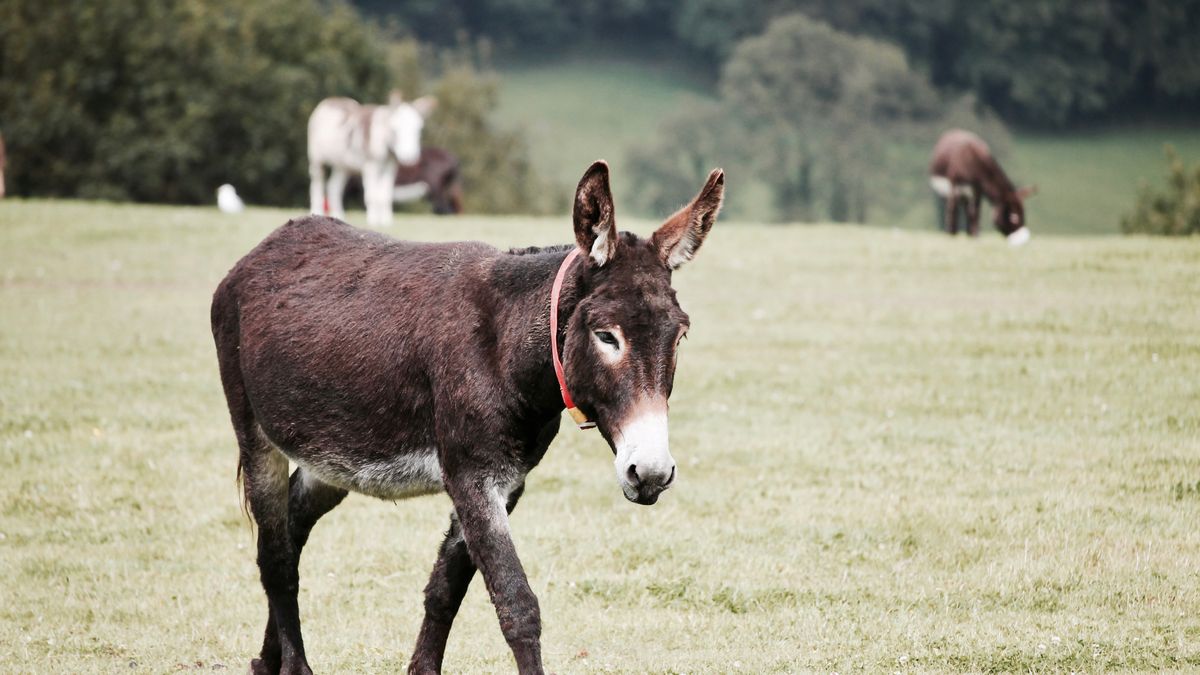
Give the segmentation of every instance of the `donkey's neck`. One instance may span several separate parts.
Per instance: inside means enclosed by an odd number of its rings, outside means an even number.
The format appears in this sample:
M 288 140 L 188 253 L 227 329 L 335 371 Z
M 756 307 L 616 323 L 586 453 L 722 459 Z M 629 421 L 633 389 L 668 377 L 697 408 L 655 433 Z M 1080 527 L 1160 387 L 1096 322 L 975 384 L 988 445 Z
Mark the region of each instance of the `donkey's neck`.
M 489 280 L 498 299 L 503 298 L 493 315 L 494 326 L 499 344 L 498 357 L 500 368 L 512 376 L 519 402 L 526 412 L 535 416 L 557 415 L 563 408 L 562 399 L 554 372 L 551 355 L 550 312 L 550 297 L 554 279 L 563 261 L 573 246 L 558 246 L 542 249 L 527 249 L 500 255 L 492 268 Z M 581 297 L 579 280 L 585 263 L 579 259 L 566 273 L 560 295 L 558 313 L 560 335 L 564 335 Z
M 1009 201 L 1016 189 L 1012 182 L 994 158 L 989 156 L 980 162 L 980 189 L 994 205 Z

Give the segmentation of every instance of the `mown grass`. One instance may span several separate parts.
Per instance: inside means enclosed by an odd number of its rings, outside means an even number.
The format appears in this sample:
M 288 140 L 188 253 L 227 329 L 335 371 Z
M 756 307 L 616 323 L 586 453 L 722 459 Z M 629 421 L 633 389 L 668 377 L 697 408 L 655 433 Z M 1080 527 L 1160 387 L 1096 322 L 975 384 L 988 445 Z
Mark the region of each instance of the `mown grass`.
M 926 233 L 829 226 L 780 228 L 722 222 L 676 284 L 694 326 L 682 352 L 672 408 L 672 439 L 681 481 L 652 509 L 628 504 L 613 482 L 610 453 L 598 436 L 565 426 L 513 518 L 513 533 L 543 610 L 546 665 L 557 672 L 946 672 L 1193 670 L 1200 668 L 1200 531 L 1200 394 L 1200 308 L 1196 285 L 1200 240 L 1041 237 L 1014 251 L 995 236 L 971 243 Z M 238 218 L 198 209 L 6 200 L 0 211 L 0 671 L 52 673 L 243 669 L 260 642 L 265 606 L 254 565 L 252 532 L 240 512 L 234 481 L 235 448 L 219 385 L 207 319 L 211 290 L 234 261 L 290 213 L 254 209 Z M 356 496 L 316 527 L 303 559 L 301 602 L 311 663 L 318 672 L 397 672 L 405 666 L 421 617 L 421 591 L 449 510 L 445 496 L 390 503 Z M 568 241 L 569 219 L 404 217 L 391 232 L 419 239 L 480 238 L 503 246 Z M 481 584 L 473 585 L 450 641 L 447 672 L 506 672 L 513 666 Z M 651 223 L 623 220 L 622 227 L 646 233 Z
M 685 110 L 689 101 L 712 96 L 707 87 L 667 59 L 599 53 L 533 65 L 509 65 L 502 70 L 500 120 L 527 129 L 535 166 L 545 175 L 565 186 L 573 186 L 588 163 L 603 156 L 613 163 L 617 190 L 628 188 L 627 175 L 620 171 L 629 148 L 654 140 L 665 121 Z M 1007 171 L 1021 185 L 1036 183 L 1041 192 L 1028 203 L 1029 221 L 1035 233 L 1072 234 L 1118 234 L 1120 216 L 1132 210 L 1140 182 L 1163 183 L 1166 167 L 1163 145 L 1172 143 L 1184 158 L 1200 156 L 1200 126 L 1161 126 L 1147 124 L 1055 133 L 1013 131 L 1014 141 L 1003 160 Z M 892 149 L 911 158 L 913 190 L 897 196 L 878 195 L 869 218 L 876 223 L 912 229 L 933 229 L 935 221 L 933 198 L 910 199 L 912 192 L 926 196 L 925 163 L 937 135 L 918 148 Z M 771 213 L 765 200 L 742 205 L 752 215 L 763 219 Z M 990 209 L 985 209 L 985 225 L 990 229 Z

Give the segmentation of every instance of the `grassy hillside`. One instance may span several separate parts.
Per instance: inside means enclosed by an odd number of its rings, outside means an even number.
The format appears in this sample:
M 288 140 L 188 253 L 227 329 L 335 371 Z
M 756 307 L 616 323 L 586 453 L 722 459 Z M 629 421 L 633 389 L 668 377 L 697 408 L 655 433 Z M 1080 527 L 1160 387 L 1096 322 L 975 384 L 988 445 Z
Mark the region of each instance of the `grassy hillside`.
M 502 70 L 499 119 L 502 124 L 524 127 L 531 142 L 535 164 L 542 173 L 570 189 L 574 187 L 585 169 L 597 158 L 607 159 L 614 167 L 614 190 L 621 194 L 627 185 L 627 172 L 622 171 L 626 151 L 637 141 L 655 137 L 661 120 L 674 114 L 691 99 L 706 96 L 705 89 L 694 76 L 677 67 L 642 60 L 608 57 L 596 60 L 572 56 L 538 65 L 513 65 Z
M 837 227 L 778 228 L 721 222 L 693 264 L 675 275 L 679 296 L 694 325 L 682 351 L 672 404 L 672 448 L 681 478 L 654 508 L 628 504 L 613 481 L 610 451 L 598 435 L 565 428 L 530 482 L 511 529 L 543 611 L 546 666 L 556 672 L 1104 671 L 1200 668 L 1200 530 L 1200 307 L 1195 293 L 1200 241 L 1041 237 L 1014 251 L 995 236 L 973 244 L 928 233 Z M 254 564 L 254 538 L 238 507 L 235 446 L 218 380 L 208 323 L 210 293 L 230 265 L 290 213 L 260 209 L 229 218 L 214 210 L 6 200 L 0 204 L 0 610 L 0 672 L 164 672 L 225 668 L 239 673 L 258 647 L 266 611 Z M 318 525 L 304 554 L 300 600 L 312 666 L 318 672 L 397 672 L 404 668 L 421 619 L 421 594 L 450 506 L 442 495 L 392 504 L 355 495 Z M 403 217 L 392 233 L 423 239 L 481 238 L 502 246 L 569 241 L 568 219 Z M 481 583 L 473 584 L 450 642 L 447 672 L 505 672 L 513 665 Z M 648 234 L 652 224 L 624 219 L 621 226 Z
M 679 71 L 637 60 L 601 60 L 568 59 L 538 66 L 510 66 L 503 71 L 500 117 L 507 123 L 524 125 L 528 130 L 538 168 L 566 185 L 573 185 L 590 161 L 601 156 L 613 161 L 618 200 L 628 184 L 622 161 L 627 148 L 654 136 L 662 120 L 686 105 L 690 97 L 705 97 L 705 88 Z M 1120 215 L 1133 208 L 1138 181 L 1162 182 L 1165 169 L 1163 143 L 1173 143 L 1184 157 L 1200 158 L 1200 127 L 1118 127 L 1058 134 L 1017 132 L 1006 166 L 1016 181 L 1038 183 L 1041 193 L 1029 203 L 1030 222 L 1036 233 L 1117 234 Z M 895 208 L 876 207 L 872 220 L 882 224 L 921 229 L 933 228 L 933 197 Z M 928 148 L 917 148 L 913 165 L 921 168 L 912 180 L 925 186 L 923 168 Z M 738 176 L 730 176 L 731 191 L 738 187 Z

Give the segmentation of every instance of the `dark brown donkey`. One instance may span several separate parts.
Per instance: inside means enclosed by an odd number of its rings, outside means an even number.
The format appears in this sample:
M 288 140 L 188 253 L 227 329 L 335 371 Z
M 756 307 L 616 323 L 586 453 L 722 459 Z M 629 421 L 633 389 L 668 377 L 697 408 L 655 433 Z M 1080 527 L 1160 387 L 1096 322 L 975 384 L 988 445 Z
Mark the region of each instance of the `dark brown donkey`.
M 460 214 L 463 210 L 463 197 L 459 158 L 452 153 L 442 148 L 424 146 L 421 150 L 420 159 L 415 166 L 398 166 L 393 194 L 394 202 L 409 202 L 424 196 L 431 203 L 434 213 L 439 215 Z
M 1015 246 L 1026 243 L 1030 236 L 1025 221 L 1023 201 L 1037 191 L 1035 187 L 1017 189 L 993 157 L 987 144 L 975 134 L 957 128 L 945 132 L 935 145 L 929 166 L 931 188 L 944 204 L 944 229 L 952 235 L 958 233 L 958 211 L 965 206 L 969 236 L 979 236 L 980 199 L 986 196 L 993 206 L 995 227 Z
M 597 161 L 582 177 L 574 201 L 575 245 L 502 251 L 478 242 L 428 244 L 399 241 L 319 215 L 293 220 L 272 233 L 233 268 L 214 293 L 212 323 L 221 375 L 238 444 L 245 496 L 258 527 L 258 563 L 270 610 L 260 657 L 250 664 L 254 673 L 308 673 L 297 605 L 298 559 L 314 523 L 352 490 L 390 500 L 445 490 L 455 508 L 425 592 L 425 615 L 408 670 L 417 673 L 439 672 L 453 619 L 476 568 L 480 570 L 520 673 L 542 673 L 539 609 L 510 537 L 508 517 L 523 491 L 525 476 L 541 459 L 559 429 L 564 397 L 552 366 L 550 321 L 552 287 L 561 267 L 565 271 L 556 315 L 567 389 L 613 449 L 618 483 L 626 499 L 652 505 L 677 477 L 668 445 L 667 400 L 671 393 L 678 345 L 689 325 L 671 286 L 672 271 L 691 259 L 713 226 L 723 199 L 724 172 L 714 170 L 696 198 L 668 219 L 648 240 L 616 229 L 607 164 Z M 299 467 L 288 477 L 289 459 Z

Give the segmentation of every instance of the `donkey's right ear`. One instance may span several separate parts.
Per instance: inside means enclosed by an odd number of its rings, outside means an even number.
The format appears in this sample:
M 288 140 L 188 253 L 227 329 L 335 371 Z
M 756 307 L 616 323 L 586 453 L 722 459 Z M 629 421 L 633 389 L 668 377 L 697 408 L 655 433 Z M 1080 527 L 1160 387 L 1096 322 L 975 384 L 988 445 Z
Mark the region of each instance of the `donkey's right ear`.
M 394 107 L 399 105 L 404 102 L 403 94 L 401 90 L 397 89 L 393 89 L 389 95 L 389 106 Z
M 614 208 L 609 181 L 609 167 L 605 161 L 599 159 L 589 167 L 579 182 L 574 201 L 573 218 L 576 241 L 579 247 L 586 252 L 597 266 L 601 266 L 611 259 L 616 250 L 618 238 L 615 223 Z

